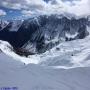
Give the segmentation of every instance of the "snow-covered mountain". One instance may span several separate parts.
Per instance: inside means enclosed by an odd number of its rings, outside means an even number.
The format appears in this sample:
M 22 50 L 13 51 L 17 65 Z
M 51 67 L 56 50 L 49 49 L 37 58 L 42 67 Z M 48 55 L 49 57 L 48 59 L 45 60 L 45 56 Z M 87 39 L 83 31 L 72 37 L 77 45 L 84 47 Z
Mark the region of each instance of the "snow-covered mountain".
M 0 31 L 0 39 L 3 40 L 7 41 L 14 47 L 18 54 L 18 51 L 22 51 L 29 52 L 26 54 L 30 53 L 28 54 L 42 53 L 48 50 L 49 50 L 60 43 L 64 41 L 68 41 L 77 39 L 81 39 L 85 38 L 88 34 L 87 27 L 89 24 L 90 23 L 88 17 L 74 18 L 75 17 L 68 18 L 68 16 L 62 15 L 43 15 L 39 16 L 25 20 L 21 21 L 14 21 L 9 23 L 4 29 Z
M 90 23 L 89 18 L 68 18 L 64 16 L 60 15 L 53 15 L 49 16 L 43 15 L 45 16 L 41 16 L 33 18 L 32 18 L 22 21 L 18 21 L 8 22 L 8 24 L 1 30 L 0 31 L 0 78 L 0 89 L 5 89 L 5 88 L 21 90 L 90 90 Z
M 2 32 L 3 31 L 7 31 L 5 32 L 10 31 L 18 31 L 19 28 L 22 24 L 23 20 L 13 20 L 9 21 L 1 20 L 0 24 Z
M 90 67 L 90 58 L 89 60 L 90 54 L 90 35 L 87 36 L 83 39 L 78 39 L 70 41 L 61 42 L 61 43 L 51 49 L 46 51 L 45 53 L 39 54 L 30 55 L 27 57 L 25 57 L 26 52 L 24 52 L 23 56 L 19 56 L 19 55 L 15 53 L 17 53 L 14 49 L 8 42 L 4 41 L 1 40 L 0 43 L 0 47 L 1 51 L 5 53 L 7 55 L 17 60 L 27 64 L 34 63 L 32 64 L 37 64 L 43 66 L 54 68 L 62 68 L 66 69 L 80 67 Z M 87 30 L 90 34 L 90 27 L 87 27 Z M 27 47 L 32 49 L 34 48 L 31 47 Z M 88 40 L 88 44 L 87 42 Z
M 0 20 L 0 31 L 4 29 L 9 23 L 10 22 L 6 21 Z
M 90 88 L 90 59 L 89 61 L 90 54 L 90 36 L 88 37 L 87 37 L 83 40 L 77 40 L 64 43 L 61 44 L 54 48 L 50 51 L 45 53 L 45 54 L 40 55 L 36 55 L 32 56 L 31 55 L 27 58 L 22 56 L 17 55 L 14 51 L 12 46 L 7 42 L 3 41 L 0 41 L 0 48 L 2 52 L 0 54 L 0 88 L 4 88 L 24 90 L 73 90 L 71 89 L 78 90 L 89 90 Z M 86 41 L 87 40 L 89 41 L 87 44 Z M 26 65 L 27 63 L 29 65 Z M 71 58 L 72 56 L 72 60 Z M 24 64 L 25 62 L 26 64 Z M 58 49 L 59 48 L 61 49 Z

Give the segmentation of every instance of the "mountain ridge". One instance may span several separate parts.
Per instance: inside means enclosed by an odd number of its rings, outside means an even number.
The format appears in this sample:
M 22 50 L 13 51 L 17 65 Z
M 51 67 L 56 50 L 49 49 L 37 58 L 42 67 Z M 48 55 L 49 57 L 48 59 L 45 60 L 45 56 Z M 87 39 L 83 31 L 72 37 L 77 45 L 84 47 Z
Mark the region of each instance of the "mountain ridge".
M 89 17 L 85 18 L 87 17 L 77 19 L 73 17 L 73 18 L 70 19 L 62 15 L 48 15 L 50 16 L 45 15 L 41 15 L 41 16 L 36 17 L 24 20 L 23 21 L 21 20 L 11 22 L 2 30 L 0 30 L 0 39 L 3 40 L 7 41 L 15 48 L 22 48 L 23 51 L 23 49 L 28 50 L 28 46 L 29 47 L 33 47 L 35 49 L 31 50 L 29 48 L 29 52 L 34 53 L 42 53 L 50 49 L 56 45 L 57 45 L 62 41 L 68 41 L 77 39 L 81 39 L 85 38 L 88 34 L 87 27 L 90 24 Z M 12 25 L 15 24 L 17 25 Z

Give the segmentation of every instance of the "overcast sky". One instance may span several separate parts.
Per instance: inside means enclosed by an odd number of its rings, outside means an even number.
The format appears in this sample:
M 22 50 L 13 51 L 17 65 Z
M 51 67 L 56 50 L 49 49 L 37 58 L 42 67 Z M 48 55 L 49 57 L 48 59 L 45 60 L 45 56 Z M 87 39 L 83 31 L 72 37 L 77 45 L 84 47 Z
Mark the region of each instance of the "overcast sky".
M 41 14 L 39 15 L 44 14 L 54 14 L 69 13 L 74 14 L 78 16 L 85 15 L 86 15 L 90 14 L 90 0 L 0 0 L 0 18 L 9 19 L 17 19 L 26 17 L 30 17 L 34 15 Z

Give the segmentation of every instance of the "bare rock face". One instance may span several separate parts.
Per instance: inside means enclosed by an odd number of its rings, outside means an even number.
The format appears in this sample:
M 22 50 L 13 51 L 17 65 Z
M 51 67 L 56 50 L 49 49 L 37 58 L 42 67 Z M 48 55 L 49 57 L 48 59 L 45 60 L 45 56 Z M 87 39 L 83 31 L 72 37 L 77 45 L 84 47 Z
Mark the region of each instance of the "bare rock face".
M 68 41 L 78 39 L 82 39 L 84 38 L 89 34 L 87 30 L 87 25 L 88 27 L 90 22 L 88 18 L 77 18 L 79 19 L 73 18 L 67 18 L 66 16 L 58 15 L 54 15 L 46 16 L 48 15 L 43 15 L 41 16 L 40 16 L 28 19 L 23 21 L 23 22 L 19 20 L 20 21 L 17 21 L 9 22 L 7 26 L 6 24 L 6 27 L 2 28 L 4 29 L 0 31 L 0 39 L 3 40 L 7 41 L 17 50 L 15 51 L 20 51 L 20 53 L 24 51 L 25 53 L 27 50 L 28 54 L 29 52 L 34 54 L 37 53 L 42 53 L 48 50 L 57 45 L 62 41 Z M 16 49 L 17 47 L 18 49 L 18 50 Z M 1 23 L 0 25 L 1 27 Z M 22 51 L 21 49 L 22 47 Z

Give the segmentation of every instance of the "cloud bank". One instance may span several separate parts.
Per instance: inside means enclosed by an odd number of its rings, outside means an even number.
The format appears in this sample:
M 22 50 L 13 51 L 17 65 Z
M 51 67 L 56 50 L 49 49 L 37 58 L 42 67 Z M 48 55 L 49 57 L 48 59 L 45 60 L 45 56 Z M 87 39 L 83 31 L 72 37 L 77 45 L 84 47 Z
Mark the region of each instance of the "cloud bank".
M 4 10 L 0 9 L 0 16 L 2 16 L 6 15 L 6 12 Z
M 89 15 L 90 13 L 90 0 L 69 0 L 71 1 L 67 0 L 49 0 L 48 3 L 43 0 L 37 0 L 39 1 L 35 0 L 0 0 L 1 2 L 0 6 L 8 8 L 13 9 L 21 10 L 21 13 L 24 15 L 28 15 L 26 16 L 37 14 L 60 14 L 66 12 L 64 13 L 69 13 L 74 14 L 78 16 L 85 15 Z

